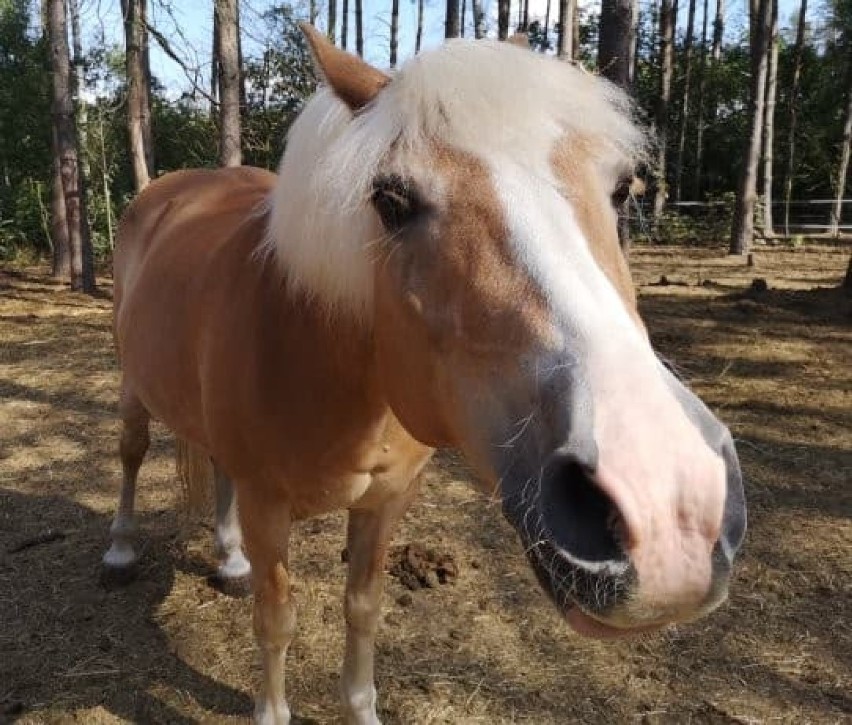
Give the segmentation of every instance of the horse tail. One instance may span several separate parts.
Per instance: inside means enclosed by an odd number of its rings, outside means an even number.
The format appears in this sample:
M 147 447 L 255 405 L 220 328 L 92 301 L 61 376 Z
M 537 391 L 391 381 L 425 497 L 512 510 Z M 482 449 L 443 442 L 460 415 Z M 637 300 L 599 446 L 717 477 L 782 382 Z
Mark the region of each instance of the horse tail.
M 182 487 L 186 509 L 190 515 L 198 515 L 206 512 L 210 505 L 213 480 L 213 467 L 209 455 L 201 448 L 181 438 L 176 438 L 176 454 L 175 458 L 176 472 Z

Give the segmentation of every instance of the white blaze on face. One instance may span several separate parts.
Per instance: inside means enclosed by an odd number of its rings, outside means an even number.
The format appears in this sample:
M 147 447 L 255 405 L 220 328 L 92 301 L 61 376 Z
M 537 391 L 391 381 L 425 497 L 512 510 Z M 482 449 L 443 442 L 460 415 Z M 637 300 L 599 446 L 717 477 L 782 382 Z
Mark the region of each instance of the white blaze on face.
M 711 585 L 711 551 L 719 535 L 725 496 L 725 470 L 722 458 L 710 449 L 663 380 L 660 363 L 620 297 L 590 251 L 589 243 L 608 243 L 608 240 L 586 240 L 568 199 L 562 194 L 549 170 L 538 174 L 509 161 L 491 165 L 495 190 L 502 203 L 510 248 L 547 300 L 558 349 L 541 353 L 575 360 L 590 387 L 594 440 L 598 453 L 597 482 L 618 508 L 627 529 L 627 548 L 640 579 L 635 604 L 637 615 L 648 620 L 691 608 L 703 599 Z M 534 387 L 535 379 L 524 382 Z

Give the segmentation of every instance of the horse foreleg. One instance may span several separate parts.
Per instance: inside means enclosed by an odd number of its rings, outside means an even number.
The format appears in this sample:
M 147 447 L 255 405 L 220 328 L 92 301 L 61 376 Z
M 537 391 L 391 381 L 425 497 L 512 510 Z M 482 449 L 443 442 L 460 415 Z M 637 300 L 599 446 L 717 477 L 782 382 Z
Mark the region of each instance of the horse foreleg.
M 251 568 L 254 595 L 253 622 L 255 636 L 262 657 L 262 687 L 256 704 L 255 719 L 261 725 L 287 725 L 290 721 L 290 711 L 286 701 L 284 667 L 288 647 L 295 633 L 296 614 L 291 595 L 288 571 L 288 543 L 291 525 L 289 508 L 283 502 L 263 500 L 251 490 L 239 489 L 239 517 Z
M 346 643 L 340 686 L 344 720 L 349 725 L 379 725 L 379 720 L 376 711 L 376 691 L 374 683 L 374 647 L 381 605 L 385 563 L 388 545 L 396 524 L 412 499 L 415 488 L 413 484 L 405 493 L 386 501 L 375 509 L 364 510 L 352 509 L 349 513 L 347 535 L 349 566 L 345 597 Z
M 235 492 L 230 480 L 214 463 L 215 499 L 215 550 L 219 563 L 216 576 L 216 584 L 225 593 L 237 596 L 247 594 L 251 567 L 243 552 L 242 545 L 243 539 L 238 516 Z
M 136 482 L 139 469 L 150 444 L 149 427 L 150 417 L 148 412 L 132 391 L 125 387 L 122 392 L 119 408 L 122 421 L 122 429 L 119 447 L 123 474 L 118 507 L 110 529 L 111 545 L 102 558 L 106 574 L 110 579 L 132 577 L 137 557 L 133 546 L 136 533 L 136 526 L 134 512 Z

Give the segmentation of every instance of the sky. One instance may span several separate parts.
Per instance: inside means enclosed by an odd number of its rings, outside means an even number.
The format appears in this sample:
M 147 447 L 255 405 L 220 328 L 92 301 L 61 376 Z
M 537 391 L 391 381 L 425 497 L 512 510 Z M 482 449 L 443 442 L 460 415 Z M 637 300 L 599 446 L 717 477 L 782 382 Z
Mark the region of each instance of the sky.
M 168 38 L 175 51 L 190 67 L 200 69 L 200 84 L 206 88 L 211 52 L 212 24 L 212 0 L 149 0 L 149 18 L 153 25 Z M 364 12 L 365 58 L 382 69 L 388 65 L 390 0 L 363 0 Z M 122 44 L 123 40 L 119 0 L 81 0 L 82 24 L 91 43 L 103 36 L 108 43 Z M 189 90 L 192 84 L 185 72 L 160 49 L 155 41 L 151 39 L 151 72 L 173 93 Z M 270 3 L 265 0 L 241 0 L 244 54 L 249 55 L 263 47 L 259 15 Z M 414 53 L 417 6 L 416 0 L 400 0 L 399 33 L 399 58 L 401 62 Z M 423 47 L 435 46 L 444 39 L 444 3 L 440 0 L 425 0 Z M 747 0 L 729 0 L 726 4 L 726 35 L 731 36 L 745 25 Z M 779 16 L 782 29 L 791 25 L 798 10 L 799 0 L 779 0 Z M 497 0 L 484 0 L 489 35 L 496 35 Z M 530 20 L 544 19 L 547 0 L 530 0 Z M 350 0 L 349 48 L 354 50 L 354 0 Z M 318 26 L 325 31 L 327 0 L 317 0 L 321 11 Z M 293 0 L 298 13 L 307 18 L 309 0 Z M 581 11 L 599 8 L 599 0 L 580 0 Z M 473 36 L 470 0 L 467 0 L 466 34 Z M 679 25 L 683 27 L 686 21 L 686 1 L 680 0 Z M 702 0 L 697 1 L 696 33 L 700 32 Z M 517 18 L 517 0 L 512 0 L 512 17 Z M 338 35 L 340 31 L 341 4 L 338 0 Z M 552 14 L 557 12 L 558 0 L 552 0 Z M 711 17 L 715 9 L 715 0 L 709 0 Z M 651 0 L 639 0 L 642 7 L 649 5 Z

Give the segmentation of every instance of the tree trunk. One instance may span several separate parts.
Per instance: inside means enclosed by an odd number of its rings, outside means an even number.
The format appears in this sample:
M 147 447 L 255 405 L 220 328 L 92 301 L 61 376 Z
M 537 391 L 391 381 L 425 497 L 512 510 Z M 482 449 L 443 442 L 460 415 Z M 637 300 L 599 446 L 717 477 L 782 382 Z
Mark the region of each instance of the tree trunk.
M 572 60 L 578 60 L 580 56 L 580 23 L 579 0 L 572 0 L 572 9 L 571 20 L 572 26 L 571 30 L 572 34 Z
M 671 96 L 671 86 L 673 71 L 674 30 L 676 25 L 677 7 L 677 0 L 661 0 L 659 28 L 660 85 L 656 111 L 657 149 L 656 169 L 657 179 L 653 209 L 655 220 L 659 220 L 665 205 L 668 191 L 667 186 L 667 157 L 668 121 Z
M 52 276 L 58 279 L 70 279 L 71 271 L 71 257 L 69 233 L 61 168 L 60 156 L 56 128 L 53 128 L 53 149 L 54 157 L 51 202 L 51 237 L 53 250 L 52 267 Z
M 778 0 L 770 0 L 772 5 L 769 40 L 770 46 L 768 62 L 765 94 L 764 123 L 762 144 L 763 150 L 763 232 L 764 238 L 774 236 L 773 215 L 772 216 L 773 153 L 774 122 L 777 88 L 777 77 L 779 50 L 778 25 Z
M 348 0 L 342 0 L 341 36 L 341 48 L 345 50 L 347 49 L 348 41 L 348 25 L 349 7 Z
M 771 16 L 770 7 L 772 0 L 753 0 L 753 17 L 751 21 L 752 54 L 751 95 L 750 101 L 751 121 L 751 128 L 744 156 L 745 161 L 738 183 L 729 250 L 730 254 L 744 255 L 748 252 L 753 240 L 758 164 L 760 155 L 769 45 L 768 41 Z
M 559 32 L 557 42 L 557 57 L 564 59 L 573 59 L 575 55 L 573 44 L 573 27 L 576 4 L 577 0 L 559 0 Z
M 807 0 L 801 0 L 795 45 L 792 80 L 791 84 L 787 150 L 787 161 L 784 185 L 784 234 L 789 237 L 790 202 L 791 203 L 794 168 L 797 116 L 805 31 L 806 24 Z
M 640 8 L 639 7 L 639 0 L 631 0 L 631 18 L 632 16 L 628 47 L 629 62 L 628 67 L 628 83 L 630 88 L 634 88 L 636 77 L 636 70 L 638 66 L 639 54 L 638 29 Z
M 465 36 L 466 17 L 467 7 L 467 0 L 462 0 L 461 4 L 460 17 L 460 37 L 464 38 Z
M 316 23 L 319 13 L 317 4 L 317 0 L 310 0 L 309 5 L 309 21 L 311 25 L 316 25 Z
M 630 84 L 631 46 L 631 37 L 634 33 L 635 21 L 633 14 L 633 0 L 602 0 L 599 31 L 598 64 L 600 73 L 624 89 L 628 89 Z
M 333 44 L 336 43 L 336 20 L 337 0 L 328 0 L 328 14 L 327 35 L 329 39 Z
M 89 293 L 96 291 L 91 247 L 86 228 L 87 222 L 85 206 L 82 202 L 83 194 L 82 176 L 77 153 L 77 134 L 71 90 L 71 74 L 67 30 L 67 17 L 65 0 L 49 0 L 48 16 L 53 84 L 53 111 L 56 146 L 65 206 L 66 221 L 70 252 L 71 288 Z
M 508 38 L 510 19 L 510 0 L 498 0 L 498 36 L 499 40 L 507 40 Z
M 459 0 L 446 0 L 445 33 L 445 38 L 455 38 L 459 37 Z
M 835 199 L 832 207 L 830 232 L 835 237 L 839 236 L 839 230 L 842 214 L 842 203 L 844 195 L 850 157 L 850 147 L 852 143 L 852 90 L 849 90 L 849 83 L 847 83 L 847 104 L 841 153 L 835 185 Z M 849 80 L 852 81 L 852 64 L 850 64 L 849 75 Z
M 683 61 L 684 75 L 682 94 L 681 113 L 678 136 L 678 145 L 675 172 L 675 180 L 674 197 L 676 201 L 680 201 L 682 197 L 683 168 L 685 156 L 687 128 L 688 130 L 691 84 L 693 38 L 696 0 L 689 0 L 687 25 L 684 43 Z
M 210 89 L 211 101 L 211 105 L 210 112 L 211 118 L 215 118 L 218 109 L 219 97 L 219 82 L 220 72 L 218 58 L 219 34 L 219 26 L 218 15 L 214 9 L 212 40 Z
M 474 37 L 477 39 L 483 39 L 486 35 L 486 28 L 485 15 L 483 7 L 483 0 L 471 0 L 474 25 Z M 420 2 L 422 7 L 422 0 L 419 0 Z
M 399 2 L 399 0 L 392 0 L 391 24 L 390 33 L 390 67 L 395 68 L 397 63 L 398 41 Z M 420 26 L 418 30 L 422 31 L 422 13 L 419 17 Z M 421 10 L 422 8 L 422 0 L 421 1 Z M 418 44 L 419 46 L 419 37 Z
M 550 27 L 551 9 L 552 4 L 551 0 L 547 0 L 546 5 L 546 11 L 544 25 L 544 46 L 541 48 L 542 52 L 546 52 L 549 48 Z
M 415 53 L 419 53 L 421 48 L 423 30 L 424 8 L 424 0 L 418 0 L 417 19 L 417 24 L 415 44 Z M 394 14 L 398 16 L 398 4 L 396 11 Z M 395 61 L 395 53 L 394 55 L 394 63 Z
M 127 100 L 129 149 L 135 189 L 138 194 L 149 182 L 154 168 L 151 131 L 150 92 L 150 73 L 148 59 L 147 0 L 122 0 L 125 34 L 126 52 Z
M 703 11 L 701 49 L 699 68 L 698 103 L 696 118 L 696 131 L 693 185 L 693 198 L 699 201 L 701 194 L 701 183 L 703 163 L 703 138 L 705 123 L 705 101 L 707 78 L 707 39 L 709 0 L 703 0 Z
M 114 247 L 114 230 L 109 165 L 106 153 L 103 110 L 98 113 L 101 159 L 102 183 L 109 247 L 112 251 Z
M 72 61 L 74 70 L 73 83 L 73 93 L 78 135 L 78 156 L 84 179 L 89 179 L 91 175 L 88 154 L 87 134 L 88 130 L 88 122 L 87 105 L 83 98 L 83 94 L 85 87 L 85 60 L 83 55 L 79 0 L 69 0 L 69 9 L 71 20 L 72 54 Z M 88 203 L 88 193 L 85 201 Z
M 522 15 L 521 22 L 519 27 L 519 31 L 524 33 L 528 32 L 529 26 L 529 0 L 521 0 L 522 4 Z
M 215 0 L 214 12 L 218 16 L 219 40 L 217 51 L 220 74 L 219 84 L 220 88 L 219 121 L 219 162 L 221 166 L 238 166 L 242 164 L 241 149 L 240 97 L 240 74 L 238 48 L 239 29 L 238 24 L 238 0 Z
M 713 39 L 711 56 L 714 63 L 718 63 L 721 59 L 721 53 L 724 29 L 725 0 L 717 0 L 715 17 L 713 25 Z
M 602 0 L 599 33 L 598 61 L 600 73 L 625 90 L 630 88 L 630 70 L 632 63 L 631 38 L 635 37 L 636 19 L 633 13 L 634 0 Z M 622 249 L 627 250 L 629 246 L 629 211 L 630 199 L 627 199 L 618 211 L 619 220 L 618 229 L 619 239 Z
M 362 58 L 364 54 L 363 21 L 363 0 L 355 0 L 356 37 L 356 48 L 357 54 Z

